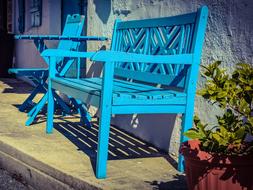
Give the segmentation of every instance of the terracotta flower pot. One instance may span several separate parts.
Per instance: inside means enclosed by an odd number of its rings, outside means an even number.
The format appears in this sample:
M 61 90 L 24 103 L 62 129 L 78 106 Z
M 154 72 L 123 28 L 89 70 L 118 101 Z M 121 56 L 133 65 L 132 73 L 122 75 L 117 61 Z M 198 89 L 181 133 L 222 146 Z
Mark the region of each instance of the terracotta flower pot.
M 182 144 L 180 151 L 185 159 L 185 171 L 187 179 L 187 183 L 189 190 L 247 190 L 253 190 L 253 155 L 243 156 L 221 156 L 217 154 L 210 154 L 206 152 L 200 150 L 199 145 L 199 141 L 195 140 L 191 140 Z

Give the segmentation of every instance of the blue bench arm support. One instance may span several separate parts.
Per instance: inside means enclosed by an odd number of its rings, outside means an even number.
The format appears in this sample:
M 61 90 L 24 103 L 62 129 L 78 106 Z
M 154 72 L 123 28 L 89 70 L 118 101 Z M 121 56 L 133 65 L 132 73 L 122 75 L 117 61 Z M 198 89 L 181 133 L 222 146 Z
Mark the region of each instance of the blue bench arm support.
M 78 58 L 90 58 L 95 54 L 97 53 L 95 52 L 84 52 L 70 51 L 66 50 L 52 49 L 48 49 L 44 51 L 43 51 L 41 55 L 41 56 L 46 57 L 61 57 Z
M 147 55 L 132 53 L 113 51 L 107 51 L 87 52 L 65 51 L 66 50 L 46 49 L 42 54 L 43 57 L 62 57 L 83 58 L 89 58 L 93 61 L 112 62 L 136 62 L 164 64 L 192 64 L 193 62 L 193 54 L 168 55 Z

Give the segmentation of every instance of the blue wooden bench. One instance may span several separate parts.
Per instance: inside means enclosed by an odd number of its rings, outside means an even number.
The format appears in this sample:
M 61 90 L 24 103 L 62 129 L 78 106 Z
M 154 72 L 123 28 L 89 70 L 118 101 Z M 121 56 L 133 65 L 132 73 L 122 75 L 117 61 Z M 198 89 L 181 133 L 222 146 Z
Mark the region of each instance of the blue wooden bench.
M 17 40 L 33 40 L 36 47 L 41 54 L 47 47 L 44 40 L 59 40 L 58 49 L 65 50 L 78 50 L 81 42 L 102 40 L 106 40 L 106 37 L 86 36 L 82 36 L 82 33 L 84 25 L 85 17 L 78 14 L 70 15 L 67 16 L 65 25 L 61 36 L 57 35 L 16 35 L 15 38 Z M 28 113 L 28 118 L 25 124 L 28 126 L 33 123 L 38 114 L 44 106 L 47 100 L 47 88 L 48 68 L 10 68 L 9 72 L 17 75 L 18 76 L 24 76 L 28 78 L 33 81 L 36 86 L 32 92 L 22 104 L 19 108 L 20 111 L 25 111 L 30 105 L 34 105 L 33 107 Z M 61 76 L 65 75 L 71 67 L 74 62 L 73 58 L 67 61 L 62 61 L 62 59 L 57 59 L 57 69 Z M 70 114 L 70 109 L 58 95 L 54 92 L 54 97 L 57 104 L 62 107 L 64 112 Z M 44 95 L 35 106 L 33 100 L 38 93 L 44 93 Z M 48 59 L 44 58 L 45 61 L 48 65 Z M 73 98 L 72 101 L 77 104 Z M 75 76 L 78 77 L 79 73 Z M 36 62 L 34 66 L 36 67 Z M 80 110 L 82 108 L 79 106 Z M 80 68 L 80 65 L 77 67 Z
M 105 178 L 108 153 L 108 144 L 111 114 L 125 114 L 178 113 L 183 114 L 182 133 L 193 126 L 194 100 L 196 90 L 196 86 L 204 37 L 208 14 L 208 9 L 205 5 L 196 12 L 172 17 L 130 21 L 116 21 L 114 27 L 113 36 L 111 44 L 111 50 L 107 51 L 87 52 L 81 52 L 58 50 L 46 50 L 41 55 L 50 59 L 47 129 L 47 133 L 51 133 L 53 128 L 53 117 L 54 103 L 52 94 L 56 90 L 76 98 L 86 103 L 100 108 L 100 112 L 98 146 L 96 168 L 96 174 L 97 178 Z M 55 69 L 57 57 L 68 57 L 80 59 L 83 58 L 88 58 L 93 61 L 97 61 L 102 62 L 104 66 L 103 77 L 79 79 L 72 79 L 59 76 Z M 179 159 L 178 169 L 182 172 L 182 156 Z M 187 139 L 181 134 L 181 142 Z

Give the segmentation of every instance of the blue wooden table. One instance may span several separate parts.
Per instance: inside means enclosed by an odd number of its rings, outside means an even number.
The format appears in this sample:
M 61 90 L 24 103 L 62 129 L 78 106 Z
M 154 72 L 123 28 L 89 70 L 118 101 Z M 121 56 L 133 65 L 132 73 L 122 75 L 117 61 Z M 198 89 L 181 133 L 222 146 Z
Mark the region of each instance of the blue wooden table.
M 38 114 L 42 109 L 46 103 L 48 95 L 47 96 L 47 91 L 48 85 L 47 87 L 48 72 L 48 68 L 42 69 L 41 68 L 35 69 L 37 68 L 27 70 L 27 69 L 14 68 L 9 70 L 9 72 L 21 76 L 30 76 L 33 82 L 38 86 L 24 102 L 19 109 L 22 111 L 36 95 L 39 91 L 45 94 L 40 100 L 28 113 L 28 119 L 26 122 L 26 127 L 33 123 Z M 63 36 L 55 35 L 15 35 L 15 40 L 33 40 L 34 43 L 38 51 L 41 53 L 48 48 L 45 43 L 45 40 L 55 40 L 80 42 L 95 41 L 104 41 L 108 39 L 106 37 L 88 36 L 69 36 L 61 35 Z M 55 99 L 57 104 L 62 108 L 65 113 L 70 113 L 70 108 L 65 103 L 59 96 L 58 94 L 54 92 L 53 95 Z M 60 76 L 64 76 L 67 71 L 70 67 L 74 61 L 68 61 L 61 69 Z M 82 108 L 78 102 L 72 99 L 72 103 L 76 106 L 78 105 L 81 110 Z M 48 66 L 49 65 L 49 61 L 47 57 L 42 57 Z M 80 110 L 78 112 L 85 113 L 84 111 Z M 80 68 L 80 65 L 77 66 Z

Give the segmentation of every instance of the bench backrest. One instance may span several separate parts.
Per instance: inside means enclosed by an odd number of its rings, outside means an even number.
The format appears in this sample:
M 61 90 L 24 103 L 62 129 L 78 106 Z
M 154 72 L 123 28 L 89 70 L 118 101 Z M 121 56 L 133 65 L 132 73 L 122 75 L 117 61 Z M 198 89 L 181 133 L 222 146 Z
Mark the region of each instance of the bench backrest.
M 204 35 L 207 21 L 208 11 L 207 7 L 203 6 L 197 12 L 171 17 L 131 21 L 116 21 L 114 31 L 112 44 L 111 48 L 112 50 L 151 55 L 163 55 L 178 54 L 193 53 L 196 57 L 195 64 L 199 64 L 204 39 Z M 114 74 L 117 76 L 129 79 L 133 79 L 139 81 L 167 85 L 169 86 L 184 87 L 185 80 L 190 73 L 188 71 L 189 65 L 169 64 L 155 64 L 133 63 L 127 63 L 119 62 L 114 64 Z

